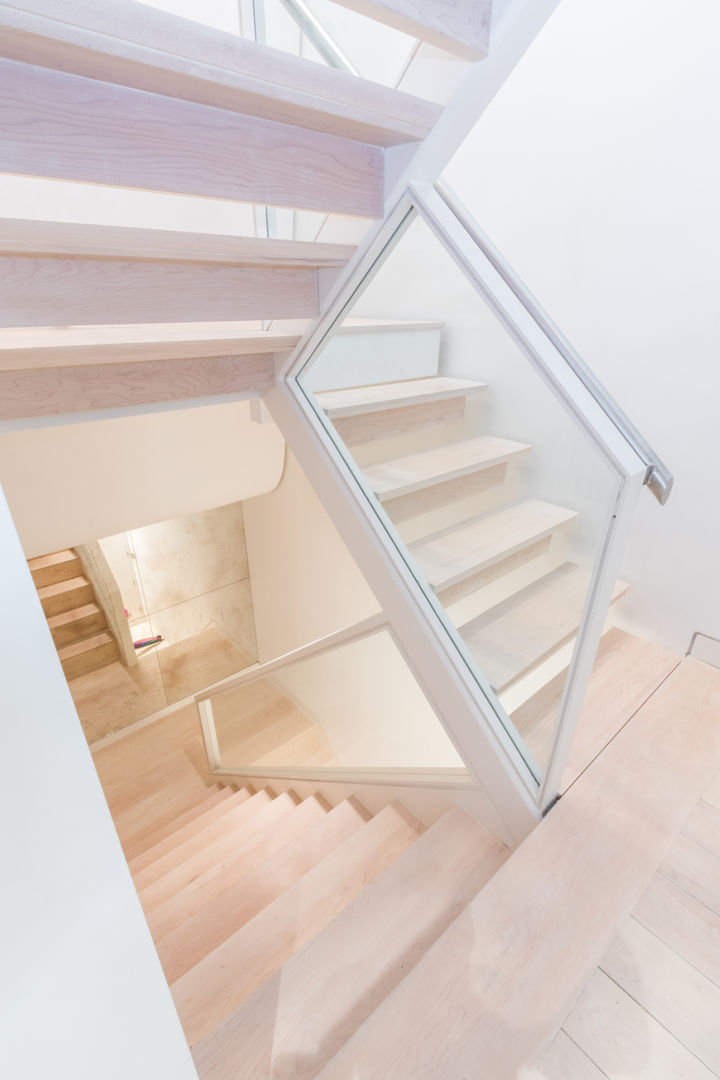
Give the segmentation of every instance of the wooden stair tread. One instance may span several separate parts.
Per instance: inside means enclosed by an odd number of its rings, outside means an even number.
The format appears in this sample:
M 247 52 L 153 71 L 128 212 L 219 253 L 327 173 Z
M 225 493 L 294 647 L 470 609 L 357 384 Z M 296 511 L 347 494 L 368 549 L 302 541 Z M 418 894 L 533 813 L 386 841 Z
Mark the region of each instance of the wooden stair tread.
M 51 629 L 56 629 L 81 620 L 93 615 L 102 614 L 102 611 L 96 603 L 92 602 L 51 616 L 46 620 Z
M 235 792 L 233 788 L 215 785 L 207 790 L 207 795 L 199 802 L 180 813 L 170 820 L 154 827 L 150 827 L 142 834 L 133 839 L 132 844 L 123 845 L 128 863 L 142 855 L 144 850 L 147 850 L 210 809 L 214 806 L 227 801 Z M 250 789 L 242 789 L 247 791 L 249 798 Z
M 237 1061 L 243 1061 L 243 1076 L 255 1080 L 272 1075 L 314 1076 L 391 992 L 496 871 L 509 852 L 483 828 L 462 811 L 453 808 L 434 824 L 354 901 L 271 977 L 210 1036 L 195 1047 L 193 1055 L 202 1080 L 226 1080 L 237 1075 Z M 351 1067 L 343 1077 L 354 1075 Z M 304 1055 L 311 1049 L 311 1061 Z
M 211 899 L 174 929 L 156 940 L 156 947 L 168 982 L 172 984 L 290 887 L 334 850 L 346 839 L 358 831 L 371 816 L 352 795 L 333 808 L 318 821 L 262 862 L 252 873 L 245 875 Z
M 142 853 L 147 847 L 152 845 L 174 830 L 177 822 L 182 824 L 192 819 L 192 815 L 204 812 L 210 799 L 214 800 L 218 793 L 228 791 L 232 794 L 233 788 L 220 788 L 217 784 L 209 787 L 193 792 L 185 804 L 168 812 L 161 813 L 151 821 L 145 821 L 131 831 L 124 829 L 120 829 L 120 838 L 126 858 L 128 862 Z
M 287 802 L 280 796 L 242 830 L 238 830 L 229 845 L 218 842 L 210 843 L 211 859 L 196 858 L 184 866 L 183 872 L 168 875 L 141 895 L 150 928 L 155 940 L 165 936 L 238 881 L 244 879 L 268 858 L 326 815 L 329 805 L 317 794 L 308 797 L 297 805 L 292 801 L 298 797 L 286 792 Z
M 71 549 L 67 549 L 57 552 L 33 558 L 27 561 L 31 571 L 74 561 L 78 558 L 76 553 Z
M 466 397 L 488 389 L 486 383 L 440 376 L 348 388 L 321 391 L 315 395 L 330 419 L 395 408 L 453 397 Z
M 129 861 L 129 869 L 134 878 L 140 871 L 196 835 L 200 831 L 212 826 L 239 805 L 247 801 L 251 796 L 251 792 L 246 787 L 234 792 L 226 788 L 227 796 L 220 800 L 216 800 L 201 813 L 193 815 L 191 819 L 178 825 L 173 831 L 146 849 L 144 853 Z
M 381 463 L 365 469 L 364 474 L 376 495 L 383 501 L 428 487 L 434 484 L 469 474 L 491 466 L 507 462 L 510 458 L 528 451 L 532 448 L 526 444 L 492 436 L 481 436 L 444 445 Z
M 172 994 L 190 1046 L 206 1037 L 265 981 L 379 877 L 422 833 L 422 825 L 404 811 L 389 805 L 247 923 L 174 984 Z
M 442 107 L 369 81 L 256 43 L 197 22 L 155 9 L 150 12 L 129 0 L 97 0 L 93 4 L 64 0 L 61 17 L 53 0 L 24 0 L 21 10 L 1 5 L 2 54 L 12 59 L 57 66 L 79 75 L 121 81 L 124 85 L 372 143 L 384 146 L 425 138 L 437 119 Z
M 0 327 L 0 370 L 15 370 L 22 368 L 63 367 L 94 363 L 195 359 L 203 357 L 242 356 L 268 353 L 284 355 L 292 350 L 300 339 L 300 332 L 291 333 L 260 329 L 258 323 L 249 320 L 244 322 L 174 323 L 160 323 L 117 325 L 14 327 Z
M 720 671 L 687 658 L 666 679 L 462 913 L 326 1068 L 312 1073 L 323 1080 L 370 1080 L 382 1073 L 397 1080 L 476 1075 L 479 1060 L 487 1077 L 515 1078 L 532 1065 L 561 1025 L 629 912 L 651 878 L 680 827 L 720 763 L 720 729 L 710 721 L 720 706 Z M 606 698 L 611 704 L 616 687 L 608 683 Z
M 19 257 L 28 256 L 97 259 L 116 259 L 135 262 L 148 261 L 296 268 L 307 267 L 314 268 L 343 267 L 356 251 L 353 246 L 322 242 L 288 240 L 246 236 L 183 232 L 175 230 L 10 218 L 1 218 L 0 223 L 0 254 Z
M 217 822 L 186 840 L 139 871 L 134 876 L 135 885 L 139 893 L 179 868 L 198 854 L 203 855 L 210 845 L 231 835 L 276 800 L 271 790 L 266 788 L 257 792 L 248 799 L 233 806 L 230 812 Z
M 103 631 L 83 640 L 58 648 L 58 655 L 62 661 L 90 652 L 105 645 L 111 644 L 116 645 L 115 639 L 109 631 Z
M 423 0 L 422 4 L 414 0 L 336 0 L 343 6 L 469 61 L 484 59 L 488 53 L 492 0 Z
M 85 577 L 81 576 L 76 577 L 52 583 L 46 586 L 42 586 L 37 590 L 41 600 L 43 600 L 73 592 L 76 590 L 88 587 L 89 583 Z
M 501 692 L 517 679 L 574 636 L 578 630 L 587 598 L 591 577 L 590 571 L 567 561 L 500 603 L 458 627 L 462 637 L 481 670 L 497 693 Z M 624 582 L 617 582 L 612 597 L 613 603 L 628 590 Z
M 529 499 L 499 510 L 470 519 L 456 526 L 410 544 L 410 551 L 432 587 L 437 590 L 450 587 L 472 574 L 508 557 L 546 536 L 578 517 L 577 512 L 536 499 Z

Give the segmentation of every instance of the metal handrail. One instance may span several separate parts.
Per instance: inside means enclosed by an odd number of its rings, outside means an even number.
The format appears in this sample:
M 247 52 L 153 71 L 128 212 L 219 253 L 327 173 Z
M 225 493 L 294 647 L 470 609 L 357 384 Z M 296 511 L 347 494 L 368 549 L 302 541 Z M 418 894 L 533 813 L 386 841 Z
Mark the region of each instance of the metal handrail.
M 282 5 L 311 44 L 328 65 L 357 76 L 358 72 L 325 29 L 313 13 L 302 0 L 279 0 Z
M 673 475 L 561 332 L 490 240 L 447 184 L 440 180 L 433 185 L 437 193 L 525 308 L 583 384 L 603 411 L 646 466 L 645 484 L 662 506 L 668 501 L 673 485 Z

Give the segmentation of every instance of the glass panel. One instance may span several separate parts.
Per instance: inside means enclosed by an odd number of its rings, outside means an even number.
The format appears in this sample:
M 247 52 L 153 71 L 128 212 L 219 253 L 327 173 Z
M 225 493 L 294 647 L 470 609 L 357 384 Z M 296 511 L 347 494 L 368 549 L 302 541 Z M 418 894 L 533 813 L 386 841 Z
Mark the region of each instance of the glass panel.
M 230 768 L 250 767 L 465 768 L 462 761 L 426 699 L 388 631 L 382 631 L 355 642 L 275 670 L 272 675 L 212 698 L 213 713 L 222 766 Z
M 402 232 L 375 276 L 360 291 L 298 380 L 328 424 L 389 533 L 441 617 L 486 696 L 537 776 L 546 763 L 575 641 L 618 491 L 619 476 L 601 449 L 571 413 L 425 223 L 417 218 Z

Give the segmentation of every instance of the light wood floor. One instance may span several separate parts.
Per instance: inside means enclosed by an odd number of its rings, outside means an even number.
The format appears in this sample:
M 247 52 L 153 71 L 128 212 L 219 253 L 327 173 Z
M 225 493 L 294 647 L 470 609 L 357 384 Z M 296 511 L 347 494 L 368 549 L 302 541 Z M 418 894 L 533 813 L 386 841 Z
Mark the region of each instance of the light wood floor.
M 191 695 L 218 681 L 239 672 L 256 661 L 251 655 L 233 645 L 219 630 L 211 626 L 179 643 L 160 649 L 150 650 L 140 657 L 137 667 L 127 668 L 118 661 L 70 681 L 69 686 L 88 741 L 92 743 L 108 734 L 126 727 Z
M 532 1080 L 709 1080 L 720 1075 L 720 771 L 709 785 L 630 914 L 621 923 L 619 931 L 535 1073 Z

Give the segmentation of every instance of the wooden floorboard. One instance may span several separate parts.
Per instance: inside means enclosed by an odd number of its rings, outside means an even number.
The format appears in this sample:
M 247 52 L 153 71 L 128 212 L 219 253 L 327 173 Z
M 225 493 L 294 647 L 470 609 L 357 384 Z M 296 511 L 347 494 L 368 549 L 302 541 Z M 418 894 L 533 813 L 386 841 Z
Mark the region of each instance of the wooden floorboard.
M 686 658 L 584 773 L 580 779 L 383 1004 L 321 1073 L 323 1080 L 365 1080 L 378 1075 L 378 1061 L 393 1080 L 420 1080 L 477 1075 L 478 1061 L 493 1080 L 516 1080 L 522 1069 L 538 1060 L 607 950 L 623 919 L 627 917 L 720 764 L 720 729 L 711 722 L 720 708 L 720 671 Z M 663 1071 L 636 1073 L 654 1080 L 684 1074 L 666 1072 L 673 1054 L 692 1063 L 688 1077 L 707 1078 L 712 1073 L 655 1022 L 663 1041 L 672 1041 L 657 1056 Z

